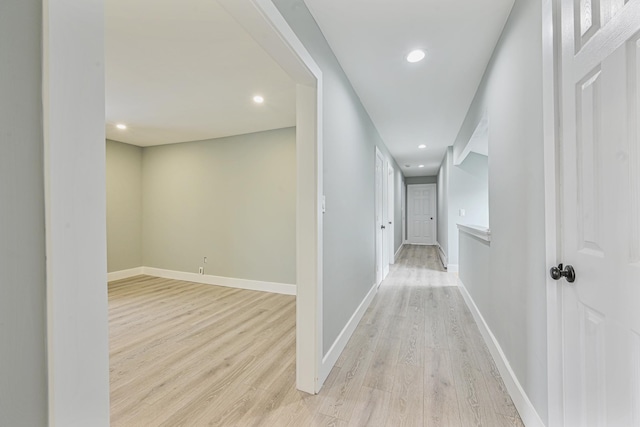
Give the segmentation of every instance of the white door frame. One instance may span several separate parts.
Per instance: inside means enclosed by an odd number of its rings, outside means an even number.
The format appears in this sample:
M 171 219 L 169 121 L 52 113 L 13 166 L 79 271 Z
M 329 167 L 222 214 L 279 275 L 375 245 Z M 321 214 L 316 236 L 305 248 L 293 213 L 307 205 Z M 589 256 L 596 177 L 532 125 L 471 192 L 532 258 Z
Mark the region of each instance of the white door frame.
M 75 2 L 43 0 L 43 94 L 47 260 L 47 324 L 49 403 L 49 426 L 92 424 L 99 427 L 109 425 L 108 347 L 106 273 L 106 201 L 104 134 L 104 0 L 88 0 L 80 8 Z M 320 211 L 322 190 L 322 72 L 270 0 L 220 0 L 221 4 L 244 26 L 279 64 L 297 82 L 297 260 L 297 387 L 309 393 L 318 392 L 323 382 L 319 375 L 322 359 L 322 215 Z
M 388 160 L 383 155 L 382 170 L 382 206 L 382 250 L 383 257 L 382 264 L 382 276 L 383 280 L 386 278 L 390 270 L 390 263 L 391 255 L 388 242 L 389 238 L 388 210 L 389 200 L 388 176 L 387 171 Z
M 408 225 L 407 226 L 407 241 L 409 244 L 422 245 L 435 245 L 437 240 L 436 238 L 437 222 L 437 184 L 408 184 L 407 187 L 407 213 L 406 213 Z M 417 187 L 426 187 L 433 188 L 433 202 L 434 210 L 433 217 L 434 219 L 431 224 L 432 229 L 433 243 L 424 244 L 420 243 L 416 243 L 412 242 L 408 230 L 410 224 L 409 219 L 409 214 L 412 210 L 410 208 L 410 188 L 415 188 Z
M 270 0 L 217 0 L 279 64 L 297 84 L 296 111 L 297 188 L 296 265 L 296 383 L 299 390 L 312 394 L 319 392 L 325 379 L 320 373 L 328 370 L 322 368 L 323 356 L 322 280 L 323 268 L 322 250 L 323 234 L 322 211 L 323 185 L 322 168 L 322 115 L 323 107 L 321 70 L 274 5 Z
M 401 211 L 402 233 L 401 240 L 402 244 L 407 243 L 406 224 L 406 215 L 407 217 L 406 209 L 407 203 L 406 190 L 407 190 L 404 178 L 402 178 L 401 185 Z
M 545 199 L 545 258 L 548 269 L 560 262 L 558 258 L 561 248 L 561 239 L 559 225 L 558 185 L 560 180 L 558 148 L 559 138 L 559 95 L 558 91 L 560 42 L 559 0 L 543 0 L 542 7 L 543 111 Z M 547 370 L 548 392 L 548 427 L 561 427 L 564 423 L 564 405 L 562 344 L 562 290 L 561 286 L 547 274 L 546 279 L 547 301 Z
M 386 172 L 387 180 L 387 204 L 386 208 L 387 214 L 387 220 L 386 229 L 388 238 L 387 241 L 387 245 L 389 253 L 389 264 L 395 264 L 395 249 L 394 245 L 395 239 L 395 230 L 396 226 L 395 221 L 395 211 L 394 213 L 395 205 L 395 171 L 390 161 L 387 161 L 387 174 Z
M 559 207 L 557 186 L 560 180 L 558 148 L 559 138 L 559 95 L 558 91 L 560 42 L 559 0 L 543 0 L 542 5 L 543 114 L 545 197 L 545 259 L 547 268 L 559 264 L 558 256 L 561 249 L 561 239 L 559 225 Z M 547 274 L 546 279 L 547 303 L 547 370 L 548 392 L 548 427 L 561 427 L 564 423 L 564 405 L 562 344 L 562 290 L 561 286 Z
M 384 166 L 385 165 L 384 158 L 380 150 L 376 146 L 374 161 L 374 221 L 375 261 L 375 275 L 376 285 L 379 286 L 384 278 L 384 255 L 385 251 L 384 244 L 384 231 L 382 227 L 384 224 Z M 378 161 L 380 165 L 378 169 Z

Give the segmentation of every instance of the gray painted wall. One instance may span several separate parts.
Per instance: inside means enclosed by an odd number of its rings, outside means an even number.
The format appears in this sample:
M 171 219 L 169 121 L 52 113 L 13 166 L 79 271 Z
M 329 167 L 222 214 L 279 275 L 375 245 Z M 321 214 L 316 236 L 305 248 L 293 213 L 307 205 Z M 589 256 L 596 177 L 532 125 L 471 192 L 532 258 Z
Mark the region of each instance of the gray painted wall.
M 437 183 L 437 176 L 424 176 L 420 177 L 407 177 L 406 180 L 406 185 L 425 184 L 433 184 Z
M 488 179 L 489 165 L 489 157 L 474 152 L 470 152 L 461 165 L 451 167 L 451 172 L 450 191 L 455 190 L 450 199 L 449 206 L 449 210 L 456 218 L 455 222 L 463 224 L 476 225 L 487 227 L 489 226 L 489 183 Z M 465 216 L 460 216 L 459 212 L 460 208 L 465 210 Z
M 489 282 L 490 272 L 490 262 L 491 252 L 490 243 L 482 240 L 465 232 L 461 232 L 459 236 L 460 249 L 459 253 L 460 267 L 459 275 L 460 279 L 468 291 L 473 294 L 476 305 L 486 306 L 490 304 L 491 294 L 481 291 L 492 287 Z
M 124 270 L 142 266 L 142 154 L 143 148 L 114 141 L 106 140 L 107 219 L 107 266 L 108 272 Z
M 20 427 L 43 426 L 47 424 L 46 319 L 45 237 L 42 108 L 42 2 L 33 0 L 7 0 L 0 4 L 0 95 L 0 238 L 0 425 Z
M 486 110 L 489 121 L 489 146 L 490 160 L 489 185 L 491 234 L 489 282 L 481 285 L 466 284 L 477 305 L 500 345 L 514 372 L 544 422 L 548 418 L 547 391 L 546 279 L 545 253 L 542 76 L 542 21 L 540 1 L 517 0 L 454 146 L 454 153 L 460 153 Z M 519 272 L 517 279 L 504 273 L 507 266 L 510 270 Z
M 323 281 L 323 346 L 326 353 L 375 282 L 374 207 L 374 165 L 375 147 L 378 146 L 385 156 L 392 159 L 387 149 L 303 0 L 274 0 L 275 5 L 319 66 L 323 73 L 324 122 L 323 131 L 324 192 L 326 197 L 326 212 L 323 217 L 324 224 Z M 394 163 L 397 178 L 401 172 L 399 166 Z M 396 248 L 401 243 L 397 239 Z
M 143 173 L 143 266 L 186 272 L 197 272 L 200 266 L 205 266 L 205 274 L 235 278 L 295 284 L 296 182 L 295 127 L 217 139 L 144 148 L 142 153 Z M 203 265 L 203 257 L 208 257 L 208 263 Z
M 453 165 L 453 149 L 449 146 L 440 169 L 442 176 L 442 192 L 438 193 L 443 205 L 439 210 L 438 225 L 439 232 L 438 239 L 448 260 L 448 264 L 458 265 L 459 244 L 458 239 L 459 234 L 457 224 L 477 225 L 487 227 L 489 226 L 489 217 L 488 157 L 483 155 L 472 152 L 466 158 L 463 163 L 457 166 Z M 460 216 L 460 209 L 465 209 L 465 216 Z

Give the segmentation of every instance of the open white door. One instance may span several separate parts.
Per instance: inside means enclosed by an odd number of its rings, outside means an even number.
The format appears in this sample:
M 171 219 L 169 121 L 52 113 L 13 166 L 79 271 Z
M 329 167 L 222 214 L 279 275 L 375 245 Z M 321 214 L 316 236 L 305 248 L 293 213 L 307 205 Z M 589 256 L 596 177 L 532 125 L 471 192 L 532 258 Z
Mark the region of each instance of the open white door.
M 560 347 L 551 356 L 550 365 L 555 365 L 554 357 L 561 358 L 562 383 L 557 387 L 564 390 L 556 393 L 563 401 L 552 424 L 571 426 L 640 426 L 640 143 L 640 1 L 611 0 L 573 1 L 557 1 L 562 16 L 554 31 L 561 36 L 559 101 L 560 115 L 560 140 L 558 176 L 560 246 L 557 261 L 566 263 L 560 271 L 567 275 L 569 264 L 575 268 L 576 278 L 572 284 L 564 277 L 556 283 L 560 287 L 559 314 L 549 328 L 558 328 Z

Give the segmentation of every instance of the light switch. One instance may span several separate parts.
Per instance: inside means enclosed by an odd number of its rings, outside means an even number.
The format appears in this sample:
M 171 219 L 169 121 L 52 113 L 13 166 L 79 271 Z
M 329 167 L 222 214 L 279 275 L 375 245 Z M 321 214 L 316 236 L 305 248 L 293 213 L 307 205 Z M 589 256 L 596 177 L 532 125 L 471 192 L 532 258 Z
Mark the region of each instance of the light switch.
M 460 217 L 464 217 L 466 214 L 466 213 L 465 209 L 459 209 L 459 215 Z

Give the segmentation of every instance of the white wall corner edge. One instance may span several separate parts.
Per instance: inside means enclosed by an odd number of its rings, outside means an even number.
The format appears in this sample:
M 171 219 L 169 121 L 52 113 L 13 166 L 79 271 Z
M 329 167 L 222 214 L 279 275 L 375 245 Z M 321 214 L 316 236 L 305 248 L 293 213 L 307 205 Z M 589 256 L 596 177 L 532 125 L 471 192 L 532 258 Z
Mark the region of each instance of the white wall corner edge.
M 374 298 L 379 287 L 374 283 L 370 290 L 362 301 L 345 326 L 327 353 L 322 359 L 322 361 L 318 375 L 319 384 L 323 384 L 329 375 L 331 371 L 355 330 Z
M 467 290 L 462 281 L 458 280 L 458 286 L 463 297 L 476 322 L 484 340 L 491 354 L 509 393 L 519 413 L 524 424 L 528 427 L 546 427 L 517 378 L 499 344 Z
M 459 272 L 459 268 L 458 264 L 447 264 L 445 267 L 446 271 L 450 273 L 457 273 Z
M 396 252 L 394 256 L 394 262 L 397 261 L 401 252 L 404 247 L 404 243 L 402 243 Z
M 246 279 L 233 278 L 186 272 L 162 269 L 150 267 L 142 267 L 142 274 L 169 279 L 179 280 L 203 284 L 266 292 L 288 295 L 296 295 L 296 285 L 252 280 Z
M 143 267 L 137 267 L 133 268 L 111 272 L 107 274 L 107 278 L 108 282 L 110 282 L 129 278 L 141 275 L 143 275 Z

